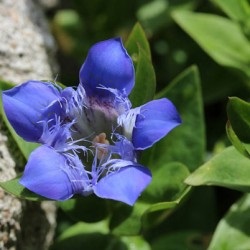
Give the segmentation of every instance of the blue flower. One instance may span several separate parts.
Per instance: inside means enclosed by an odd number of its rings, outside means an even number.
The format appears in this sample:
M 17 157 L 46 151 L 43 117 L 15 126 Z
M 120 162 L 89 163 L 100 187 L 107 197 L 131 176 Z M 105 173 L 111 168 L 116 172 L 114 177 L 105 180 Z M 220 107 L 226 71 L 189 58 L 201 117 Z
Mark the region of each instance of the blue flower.
M 121 201 L 130 205 L 134 204 L 138 197 L 151 181 L 151 174 L 148 168 L 141 165 L 137 162 L 137 152 L 150 147 L 182 122 L 173 104 L 166 98 L 154 100 L 136 108 L 132 108 L 128 97 L 134 85 L 134 69 L 133 64 L 120 39 L 116 38 L 100 42 L 94 45 L 90 50 L 79 74 L 80 82 L 77 88 L 69 87 L 63 89 L 53 83 L 37 81 L 29 81 L 4 92 L 2 97 L 4 109 L 7 117 L 16 132 L 27 141 L 41 143 L 39 147 L 31 153 L 20 182 L 24 186 L 35 193 L 54 200 L 66 200 L 77 194 L 86 196 L 93 193 L 99 197 Z

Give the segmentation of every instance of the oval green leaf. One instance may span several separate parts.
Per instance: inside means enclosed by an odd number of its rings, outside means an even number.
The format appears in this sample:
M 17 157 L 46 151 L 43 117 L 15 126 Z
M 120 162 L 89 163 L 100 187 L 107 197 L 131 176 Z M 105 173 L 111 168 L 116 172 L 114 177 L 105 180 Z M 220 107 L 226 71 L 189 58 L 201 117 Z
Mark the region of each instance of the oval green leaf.
M 144 164 L 148 166 L 152 169 L 163 162 L 165 163 L 175 161 L 181 162 L 186 165 L 189 169 L 191 171 L 195 170 L 200 164 L 202 164 L 205 152 L 205 132 L 204 117 L 202 95 L 198 70 L 196 66 L 191 66 L 179 75 L 164 89 L 156 95 L 156 98 L 161 98 L 165 97 L 170 99 L 174 104 L 180 114 L 182 120 L 182 124 L 169 133 L 167 136 L 158 142 L 151 148 L 143 153 L 142 156 Z
M 250 103 L 247 102 L 239 98 L 235 97 L 230 97 L 228 102 L 227 109 L 228 118 L 232 127 L 232 128 L 239 139 L 245 143 L 250 143 Z
M 128 52 L 132 57 L 137 55 L 138 53 L 138 47 L 140 47 L 143 51 L 144 49 L 145 54 L 151 62 L 151 55 L 150 46 L 145 33 L 142 27 L 139 23 L 136 23 L 131 32 L 125 44 L 126 48 Z
M 219 223 L 216 229 L 209 247 L 208 250 L 219 250 L 223 249 L 230 250 L 248 250 L 250 245 L 250 237 L 249 239 L 250 231 L 250 226 L 249 228 L 250 220 L 250 195 L 248 194 L 242 197 L 239 201 L 232 205 L 230 209 L 226 215 Z
M 226 0 L 228 1 L 222 0 L 213 0 L 213 2 L 219 6 L 230 18 L 241 22 L 246 22 L 249 20 L 250 12 L 250 5 L 248 1 L 249 0 L 237 0 L 239 1 L 231 0 Z
M 220 153 L 216 155 L 210 160 L 203 165 L 191 174 L 185 181 L 188 185 L 196 186 L 205 185 L 212 185 L 225 187 L 245 192 L 250 192 L 250 160 L 238 152 L 233 146 L 227 148 Z
M 135 68 L 135 85 L 129 97 L 132 103 L 133 107 L 137 107 L 153 99 L 155 93 L 156 85 L 156 80 L 154 68 L 151 61 L 151 54 L 149 45 L 144 31 L 138 22 L 134 27 L 128 38 L 126 42 L 126 48 L 128 52 L 131 56 L 133 60 Z
M 199 45 L 200 47 L 218 63 L 223 66 L 231 67 L 236 69 L 242 72 L 248 77 L 250 76 L 249 65 L 250 67 L 250 44 L 247 38 L 245 37 L 241 28 L 238 24 L 226 18 L 214 15 L 208 14 L 200 14 L 189 12 L 180 11 L 176 11 L 173 15 L 174 20 L 182 27 L 184 31 L 188 33 Z
M 241 141 L 240 140 L 234 131 L 229 121 L 228 121 L 226 125 L 226 129 L 227 135 L 229 139 L 233 145 L 240 153 L 249 158 L 250 158 L 250 144 L 244 143 Z

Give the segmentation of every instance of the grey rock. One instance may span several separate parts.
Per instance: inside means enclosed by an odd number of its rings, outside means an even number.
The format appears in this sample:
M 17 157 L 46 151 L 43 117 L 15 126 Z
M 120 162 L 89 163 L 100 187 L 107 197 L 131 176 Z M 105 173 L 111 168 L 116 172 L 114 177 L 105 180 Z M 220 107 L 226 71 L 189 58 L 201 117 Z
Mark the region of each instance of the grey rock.
M 18 84 L 32 79 L 43 80 L 54 80 L 58 71 L 58 67 L 54 60 L 55 56 L 56 46 L 43 13 L 42 8 L 36 1 L 28 0 L 0 0 L 0 79 L 12 82 Z M 52 241 L 56 224 L 55 216 L 56 212 L 56 205 L 52 202 L 34 202 L 22 201 L 6 193 L 0 187 L 0 250 L 13 250 L 17 249 L 30 250 L 43 250 L 48 248 Z M 8 148 L 6 143 L 8 139 L 5 132 L 1 127 L 2 122 L 0 119 L 0 181 L 5 181 L 16 177 L 15 162 Z
M 45 21 L 43 13 L 40 7 L 31 0 L 21 0 L 17 1 L 11 0 L 0 0 L 0 61 L 0 77 L 6 80 L 12 81 L 16 83 L 20 83 L 32 79 L 38 79 L 51 80 L 58 69 L 54 60 L 55 45 L 54 40 L 49 31 L 48 25 Z

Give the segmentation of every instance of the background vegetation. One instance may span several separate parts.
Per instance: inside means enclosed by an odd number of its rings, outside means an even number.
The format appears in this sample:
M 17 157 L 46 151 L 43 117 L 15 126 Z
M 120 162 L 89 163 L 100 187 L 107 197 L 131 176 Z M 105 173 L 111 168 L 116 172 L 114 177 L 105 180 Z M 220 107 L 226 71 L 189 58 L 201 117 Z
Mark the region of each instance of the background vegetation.
M 55 243 L 52 249 L 142 249 L 163 250 L 242 249 L 250 249 L 250 196 L 246 194 L 250 189 L 250 175 L 249 146 L 250 108 L 242 99 L 249 100 L 250 90 L 250 0 L 150 0 L 105 1 L 97 0 L 79 0 L 65 1 L 61 0 L 57 6 L 46 12 L 53 33 L 58 43 L 58 58 L 60 69 L 57 80 L 66 85 L 78 85 L 78 73 L 90 46 L 96 42 L 120 35 L 135 63 L 137 75 L 137 87 L 131 96 L 133 104 L 142 104 L 147 100 L 140 96 L 140 90 L 146 89 L 147 96 L 153 95 L 156 99 L 165 96 L 171 99 L 177 107 L 183 120 L 183 124 L 141 157 L 141 161 L 152 169 L 154 181 L 133 208 L 118 203 L 100 200 L 92 197 L 68 201 L 59 204 L 57 229 Z M 154 96 L 154 83 L 156 78 L 156 91 Z M 231 96 L 240 97 L 227 99 Z

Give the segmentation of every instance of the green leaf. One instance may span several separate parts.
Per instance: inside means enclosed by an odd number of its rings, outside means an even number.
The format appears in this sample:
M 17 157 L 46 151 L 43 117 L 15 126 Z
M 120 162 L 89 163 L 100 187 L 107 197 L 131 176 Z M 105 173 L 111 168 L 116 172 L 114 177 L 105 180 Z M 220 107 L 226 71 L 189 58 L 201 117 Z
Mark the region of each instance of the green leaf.
M 129 97 L 132 103 L 133 107 L 139 106 L 153 99 L 155 91 L 156 85 L 156 79 L 154 69 L 151 61 L 151 57 L 150 48 L 145 34 L 142 28 L 139 24 L 136 24 L 131 33 L 126 43 L 126 47 L 133 60 L 135 68 L 135 86 L 132 92 Z
M 248 0 L 236 0 L 238 1 L 232 0 L 226 0 L 228 1 L 222 0 L 213 0 L 213 2 L 219 6 L 230 18 L 235 20 L 244 22 L 245 21 L 249 20 L 250 12 L 250 6 Z
M 145 228 L 150 227 L 159 223 L 170 214 L 170 211 L 180 204 L 188 194 L 190 190 L 183 182 L 189 173 L 187 167 L 180 163 L 175 162 L 158 166 L 157 171 L 154 171 L 152 181 L 148 188 L 143 193 L 141 198 L 136 203 L 133 208 L 123 204 L 117 204 L 112 212 L 110 223 L 110 229 L 114 234 L 123 235 L 138 235 L 144 227 Z
M 215 191 L 213 187 L 207 186 L 203 186 L 198 188 L 192 188 L 190 192 L 184 198 L 184 200 L 170 215 L 161 225 L 161 228 L 165 228 L 167 232 L 174 232 L 184 230 L 193 230 L 201 232 L 212 232 L 217 224 L 218 218 L 217 210 L 218 203 L 217 194 L 213 191 Z
M 65 231 L 59 236 L 58 240 L 63 240 L 67 238 L 71 237 L 80 233 L 81 234 L 96 233 L 100 233 L 104 234 L 109 233 L 107 221 L 105 220 L 100 221 L 95 223 L 92 223 L 78 222 Z
M 250 143 L 250 103 L 244 101 L 239 98 L 235 97 L 231 97 L 228 102 L 227 109 L 228 118 L 233 130 L 240 140 L 246 143 Z
M 163 162 L 162 164 L 156 166 L 152 171 L 152 175 L 153 177 L 151 182 L 147 188 L 143 193 L 141 199 L 147 202 L 152 203 L 156 203 L 168 201 L 172 201 L 179 198 L 178 197 L 182 194 L 186 187 L 184 181 L 189 174 L 187 167 L 181 163 L 177 162 L 172 162 L 167 164 Z
M 144 192 L 141 197 L 141 201 L 151 204 L 144 213 L 143 216 L 143 227 L 149 227 L 156 224 L 161 222 L 165 217 L 169 215 L 172 210 L 188 195 L 190 190 L 184 182 L 184 181 L 189 174 L 189 171 L 187 167 L 181 163 L 177 162 L 172 162 L 168 163 L 163 163 L 157 166 L 152 171 L 153 178 L 150 184 Z
M 148 204 L 139 200 L 140 201 L 137 201 L 133 207 L 120 203 L 117 203 L 117 204 L 113 206 L 113 209 L 110 214 L 111 215 L 109 227 L 111 232 L 114 234 L 119 235 L 127 235 L 131 236 L 134 235 L 138 235 L 141 233 L 142 227 L 142 223 L 141 219 L 145 211 L 149 208 L 150 204 Z
M 227 135 L 229 139 L 234 146 L 239 152 L 245 156 L 250 158 L 250 144 L 244 143 L 241 141 L 240 140 L 233 130 L 231 125 L 229 121 L 228 121 L 226 125 L 226 127 Z
M 151 55 L 150 46 L 147 39 L 146 35 L 142 27 L 139 23 L 136 23 L 131 32 L 125 44 L 125 46 L 129 54 L 133 57 L 133 56 L 137 56 L 138 52 L 138 47 L 140 47 L 143 51 L 144 49 L 145 54 L 149 59 L 151 62 Z
M 122 238 L 121 236 L 122 243 L 123 241 L 126 245 L 128 250 L 150 250 L 151 248 L 149 244 L 140 236 L 123 236 Z
M 3 91 L 3 90 L 7 90 L 14 87 L 16 85 L 14 83 L 7 81 L 4 80 L 0 78 L 0 90 Z
M 106 250 L 126 249 L 125 243 L 122 242 L 119 238 L 109 234 L 107 234 L 107 228 L 105 222 L 102 222 L 91 224 L 80 222 L 70 227 L 62 233 L 52 246 L 50 249 L 53 250 L 69 249 L 80 250 L 84 249 L 99 250 L 101 249 Z
M 135 80 L 135 85 L 129 97 L 129 98 L 132 103 L 133 107 L 137 107 L 153 99 L 155 93 L 156 83 L 156 79 L 154 70 L 153 66 L 151 62 L 148 58 L 144 50 L 139 47 L 138 50 L 138 58 L 136 59 L 135 66 L 136 73 Z
M 108 230 L 107 221 L 102 221 L 97 223 L 87 223 L 79 222 L 69 228 L 61 234 L 55 242 L 54 246 L 52 246 L 52 250 L 60 249 L 82 249 L 83 245 L 85 249 L 98 250 L 100 249 L 115 250 L 119 249 L 124 250 L 122 249 L 145 250 L 150 250 L 149 244 L 140 236 L 127 236 L 119 237 L 112 235 L 110 235 Z
M 182 124 L 173 130 L 169 134 L 150 149 L 145 151 L 142 158 L 143 162 L 152 169 L 163 162 L 179 161 L 185 164 L 192 171 L 198 167 L 203 161 L 205 149 L 205 130 L 204 125 L 203 104 L 198 71 L 196 67 L 192 66 L 178 76 L 162 91 L 155 97 L 158 98 L 167 97 L 173 102 L 180 114 L 182 120 Z
M 226 18 L 214 15 L 208 14 L 195 14 L 190 12 L 176 11 L 173 15 L 174 20 L 198 43 L 205 52 L 209 55 L 218 63 L 224 66 L 231 67 L 239 70 L 249 77 L 250 75 L 249 66 L 250 68 L 250 43 L 244 35 L 239 25 L 230 20 Z
M 169 209 L 172 209 L 179 205 L 180 203 L 184 201 L 187 196 L 188 196 L 191 189 L 189 187 L 185 187 L 185 189 L 181 190 L 183 191 L 179 193 L 178 198 L 175 199 L 175 200 L 160 202 L 155 203 L 150 205 L 147 209 L 143 215 L 144 217 L 144 223 L 148 225 L 149 227 L 154 225 L 155 224 L 162 222 L 163 218 L 161 213 L 161 218 L 157 218 L 158 220 L 159 221 L 155 221 L 155 216 L 153 222 L 150 218 L 146 218 L 151 215 L 152 212 L 159 212 L 163 211 L 165 215 L 164 220 L 166 216 L 170 214 L 171 210 L 170 212 Z
M 229 121 L 228 120 L 227 129 L 227 133 L 228 137 L 232 143 L 236 148 L 236 149 L 244 155 L 250 158 L 250 103 L 244 101 L 239 98 L 235 97 L 230 97 L 227 106 L 227 113 Z
M 185 250 L 183 249 L 192 250 L 202 250 L 207 249 L 207 241 L 205 237 L 200 233 L 195 231 L 176 231 L 178 232 L 169 233 L 161 236 L 152 242 L 152 249 L 155 250 Z
M 19 183 L 19 177 L 17 177 L 13 179 L 5 182 L 0 182 L 0 187 L 4 189 L 7 192 L 19 198 L 21 198 L 33 201 L 36 201 L 49 200 L 32 192 L 27 189 Z
M 192 186 L 207 185 L 212 185 L 225 187 L 245 192 L 250 192 L 250 160 L 242 155 L 233 147 L 228 147 L 220 153 L 216 155 L 210 160 L 204 164 L 190 175 L 184 182 Z
M 250 195 L 248 194 L 242 197 L 239 201 L 232 205 L 230 209 L 226 215 L 219 223 L 217 227 L 209 247 L 208 250 L 219 250 L 223 249 L 228 250 L 248 250 L 250 245 L 250 226 L 249 228 L 250 220 Z
M 107 217 L 108 215 L 107 203 L 105 199 L 101 199 L 93 195 L 90 196 L 86 197 L 84 197 L 80 196 L 75 199 L 71 199 L 66 201 L 60 202 L 58 202 L 59 207 L 70 217 L 74 220 L 77 221 L 91 222 L 91 223 L 99 221 Z
M 34 149 L 38 147 L 38 144 L 36 143 L 31 143 L 24 140 L 16 134 L 15 130 L 13 128 L 9 122 L 5 114 L 2 103 L 2 91 L 5 90 L 12 88 L 14 85 L 8 82 L 2 81 L 0 81 L 0 117 L 2 118 L 8 129 L 15 142 L 16 142 L 18 147 L 25 158 L 27 160 L 30 154 Z
M 110 222 L 110 228 L 111 232 L 117 235 L 141 235 L 142 230 L 156 225 L 163 221 L 171 212 L 175 207 L 179 206 L 184 199 L 190 192 L 190 188 L 186 188 L 178 199 L 171 201 L 161 202 L 152 204 L 144 202 L 139 200 L 133 207 L 129 207 L 125 205 L 120 204 L 113 210 Z

